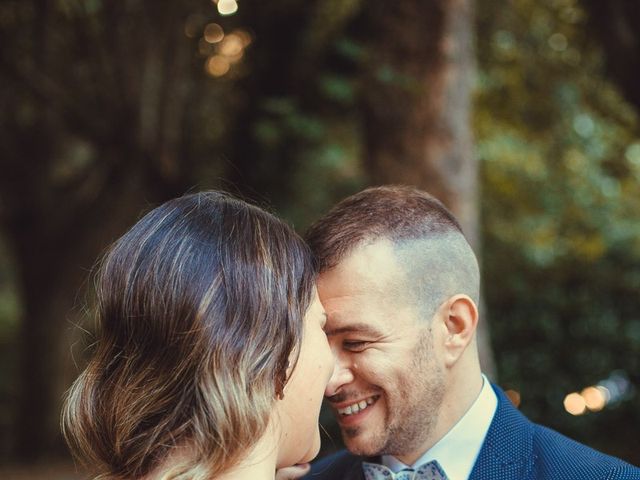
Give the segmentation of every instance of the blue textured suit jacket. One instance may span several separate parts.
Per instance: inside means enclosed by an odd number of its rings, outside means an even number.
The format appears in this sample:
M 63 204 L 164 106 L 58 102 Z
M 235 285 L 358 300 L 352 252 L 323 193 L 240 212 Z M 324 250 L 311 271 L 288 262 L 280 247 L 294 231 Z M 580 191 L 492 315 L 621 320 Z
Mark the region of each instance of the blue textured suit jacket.
M 494 386 L 498 399 L 498 406 L 475 465 L 468 480 L 640 480 L 640 469 L 611 456 L 605 455 L 545 427 L 532 423 L 514 407 L 502 391 Z M 355 456 L 344 450 L 314 463 L 311 473 L 306 476 L 304 480 L 364 480 L 361 465 L 363 457 Z

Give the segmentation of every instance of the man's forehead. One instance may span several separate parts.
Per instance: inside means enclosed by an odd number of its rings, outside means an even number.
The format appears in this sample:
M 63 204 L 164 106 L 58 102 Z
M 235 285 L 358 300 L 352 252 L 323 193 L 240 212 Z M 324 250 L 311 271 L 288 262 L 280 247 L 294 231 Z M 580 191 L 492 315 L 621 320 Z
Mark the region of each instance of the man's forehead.
M 384 237 L 366 242 L 360 245 L 347 255 L 339 264 L 347 265 L 351 268 L 357 268 L 365 270 L 375 267 L 384 269 L 390 271 L 397 269 L 398 260 L 396 254 L 394 242 L 387 238 Z
M 324 272 L 319 275 L 318 282 L 321 298 L 323 294 L 333 296 L 365 294 L 387 289 L 390 282 L 396 283 L 404 279 L 405 273 L 398 259 L 393 242 L 385 237 L 371 243 L 367 243 L 357 247 L 347 255 L 334 267 Z

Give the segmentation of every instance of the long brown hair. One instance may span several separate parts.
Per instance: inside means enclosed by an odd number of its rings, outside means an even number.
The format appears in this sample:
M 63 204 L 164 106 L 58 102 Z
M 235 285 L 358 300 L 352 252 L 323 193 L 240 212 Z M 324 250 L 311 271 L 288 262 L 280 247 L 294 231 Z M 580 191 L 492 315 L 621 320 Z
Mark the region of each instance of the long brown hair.
M 139 478 L 156 471 L 177 448 L 185 447 L 189 455 L 162 478 L 209 478 L 230 469 L 265 432 L 273 404 L 284 385 L 289 356 L 300 343 L 303 317 L 311 301 L 315 275 L 308 247 L 286 224 L 261 209 L 216 191 L 188 195 L 168 202 L 148 213 L 111 247 L 100 265 L 97 288 L 98 339 L 90 363 L 70 389 L 63 413 L 63 430 L 74 454 L 105 478 Z

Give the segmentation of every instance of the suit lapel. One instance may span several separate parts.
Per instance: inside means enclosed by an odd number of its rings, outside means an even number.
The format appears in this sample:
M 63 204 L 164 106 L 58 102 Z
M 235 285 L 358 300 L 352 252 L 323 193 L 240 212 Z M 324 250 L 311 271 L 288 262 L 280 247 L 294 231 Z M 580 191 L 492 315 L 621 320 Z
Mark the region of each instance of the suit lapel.
M 347 480 L 363 480 L 365 479 L 362 467 L 362 458 L 360 461 L 353 464 L 344 478 Z
M 468 480 L 524 480 L 529 479 L 533 464 L 533 424 L 516 409 L 498 386 L 492 385 L 498 398 L 498 406 L 475 465 Z

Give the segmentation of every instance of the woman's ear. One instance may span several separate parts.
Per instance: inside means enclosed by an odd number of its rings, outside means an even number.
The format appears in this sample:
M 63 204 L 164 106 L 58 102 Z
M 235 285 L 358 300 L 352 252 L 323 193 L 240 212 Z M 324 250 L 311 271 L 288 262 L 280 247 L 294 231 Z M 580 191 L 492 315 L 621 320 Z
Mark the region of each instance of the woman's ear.
M 444 306 L 443 319 L 446 330 L 446 337 L 444 342 L 445 352 L 445 359 L 447 366 L 451 366 L 456 363 L 466 349 L 469 344 L 474 339 L 478 321 L 478 309 L 475 303 L 469 296 L 462 294 L 458 294 L 448 299 Z
M 285 371 L 280 374 L 276 380 L 275 391 L 277 400 L 281 400 L 284 399 L 285 389 L 292 372 L 291 353 L 287 362 Z
M 297 362 L 298 348 L 294 348 L 294 349 L 289 355 L 284 375 L 278 381 L 276 387 L 276 398 L 280 400 L 284 399 L 286 387 L 292 375 L 295 365 Z

